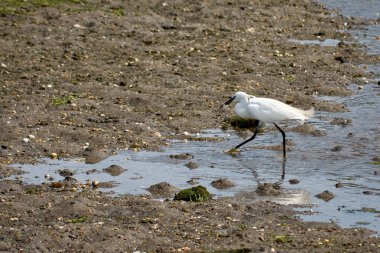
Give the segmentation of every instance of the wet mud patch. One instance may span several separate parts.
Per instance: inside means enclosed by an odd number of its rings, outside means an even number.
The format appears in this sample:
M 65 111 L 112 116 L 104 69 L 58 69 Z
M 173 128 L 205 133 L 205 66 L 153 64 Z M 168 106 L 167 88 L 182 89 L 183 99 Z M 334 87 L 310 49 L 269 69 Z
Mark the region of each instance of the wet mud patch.
M 230 180 L 223 178 L 219 179 L 218 179 L 211 182 L 212 187 L 219 189 L 227 189 L 235 186 L 235 183 Z
M 324 132 L 326 131 L 318 130 L 314 125 L 310 124 L 302 124 L 304 125 L 299 125 L 295 127 L 289 129 L 289 131 L 293 131 L 294 132 L 303 134 L 307 134 L 318 137 L 323 136 L 324 136 L 328 133 Z
M 180 189 L 171 185 L 167 182 L 162 182 L 151 186 L 147 189 L 152 195 L 153 196 L 157 198 L 163 198 L 172 197 L 177 193 L 181 190 Z
M 1 165 L 0 163 L 0 179 L 6 178 L 15 175 L 21 175 L 25 173 L 24 171 L 13 167 L 10 167 L 6 165 Z
M 112 176 L 116 177 L 120 175 L 126 171 L 128 170 L 118 165 L 110 165 L 110 166 L 102 170 Z

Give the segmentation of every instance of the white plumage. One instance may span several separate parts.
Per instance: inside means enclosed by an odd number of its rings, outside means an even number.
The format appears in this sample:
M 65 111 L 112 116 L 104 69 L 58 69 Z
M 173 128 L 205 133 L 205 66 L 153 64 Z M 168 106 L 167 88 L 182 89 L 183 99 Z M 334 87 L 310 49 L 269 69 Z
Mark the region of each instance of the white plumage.
M 285 132 L 275 123 L 282 121 L 294 121 L 301 124 L 306 120 L 313 116 L 314 112 L 313 108 L 307 111 L 296 108 L 274 99 L 266 98 L 262 98 L 251 96 L 243 92 L 237 92 L 226 102 L 223 104 L 225 105 L 229 104 L 235 100 L 237 103 L 235 106 L 235 111 L 238 116 L 245 119 L 256 119 L 256 126 L 258 126 L 260 121 L 267 123 L 273 123 L 278 129 L 282 133 L 283 139 L 283 150 L 284 156 L 286 155 L 285 138 Z M 254 135 L 250 138 L 242 143 L 236 146 L 235 149 L 236 149 L 243 145 L 252 140 L 256 137 L 257 131 L 257 127 Z
M 266 123 L 271 123 L 290 120 L 302 123 L 309 118 L 313 116 L 314 110 L 313 108 L 307 111 L 302 110 L 291 106 L 277 100 L 268 98 L 262 98 L 251 96 L 243 92 L 238 92 L 233 96 L 237 103 L 235 107 L 235 111 L 238 116 L 242 118 L 249 119 L 254 119 L 262 121 Z

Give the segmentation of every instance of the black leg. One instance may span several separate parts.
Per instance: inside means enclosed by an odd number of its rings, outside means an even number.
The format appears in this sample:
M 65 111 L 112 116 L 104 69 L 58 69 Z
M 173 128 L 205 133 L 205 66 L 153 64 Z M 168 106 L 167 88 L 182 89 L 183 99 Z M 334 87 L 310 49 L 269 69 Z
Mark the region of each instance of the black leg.
M 274 124 L 276 127 L 281 133 L 283 137 L 283 155 L 286 156 L 286 145 L 285 141 L 286 141 L 285 137 L 285 133 L 275 122 Z
M 254 140 L 256 136 L 258 131 L 259 120 L 256 120 L 255 123 L 255 128 L 256 128 L 254 133 L 252 137 L 246 140 L 235 147 L 234 149 L 237 149 L 247 143 L 253 140 L 253 138 Z
M 282 164 L 282 172 L 281 179 L 284 180 L 285 179 L 285 175 L 286 163 L 286 157 L 284 156 Z

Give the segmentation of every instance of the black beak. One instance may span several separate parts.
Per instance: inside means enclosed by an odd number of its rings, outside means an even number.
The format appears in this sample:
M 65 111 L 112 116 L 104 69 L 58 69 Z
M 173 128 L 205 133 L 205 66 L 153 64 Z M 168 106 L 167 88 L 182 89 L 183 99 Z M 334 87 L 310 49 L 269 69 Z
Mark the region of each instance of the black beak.
M 223 104 L 222 104 L 220 108 L 221 108 L 225 105 L 227 105 L 231 103 L 232 103 L 232 102 L 235 98 L 235 96 L 231 96 L 233 97 L 229 97 L 231 98 Z

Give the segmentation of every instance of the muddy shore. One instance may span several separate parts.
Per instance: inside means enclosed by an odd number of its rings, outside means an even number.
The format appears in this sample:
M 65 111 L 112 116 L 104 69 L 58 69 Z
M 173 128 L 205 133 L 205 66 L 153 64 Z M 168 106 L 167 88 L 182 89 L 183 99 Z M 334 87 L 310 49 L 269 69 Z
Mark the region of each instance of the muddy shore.
M 33 163 L 42 157 L 91 157 L 95 162 L 123 149 L 140 149 L 158 150 L 168 144 L 168 139 L 183 139 L 185 132 L 196 133 L 204 129 L 221 127 L 233 111 L 219 109 L 220 104 L 236 91 L 241 90 L 254 95 L 271 97 L 301 108 L 333 112 L 347 110 L 343 105 L 313 99 L 312 94 L 350 96 L 346 84 L 365 84 L 371 74 L 366 71 L 365 65 L 380 61 L 378 57 L 367 55 L 344 30 L 350 29 L 372 21 L 344 17 L 311 1 L 186 1 L 153 1 L 63 0 L 59 1 L 32 1 L 16 4 L 14 0 L 0 3 L 0 153 L 1 178 L 19 172 L 7 166 L 14 163 Z M 343 229 L 333 224 L 301 222 L 290 207 L 267 202 L 244 204 L 233 198 L 224 198 L 203 203 L 188 203 L 176 201 L 157 201 L 148 196 L 126 196 L 114 198 L 95 190 L 76 192 L 66 189 L 54 189 L 46 185 L 30 186 L 17 181 L 0 180 L 0 252 L 51 252 L 131 252 L 136 250 L 163 252 L 175 251 L 218 252 L 379 252 L 380 242 L 379 238 L 370 238 L 371 232 L 365 229 Z M 342 40 L 337 46 L 329 47 L 296 44 L 289 39 L 323 40 L 328 39 Z

